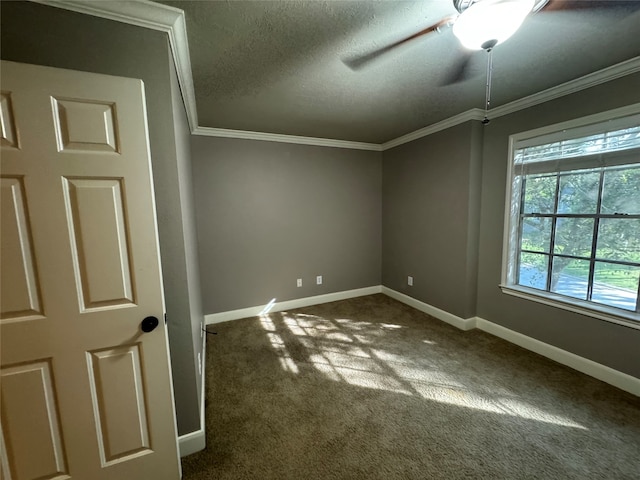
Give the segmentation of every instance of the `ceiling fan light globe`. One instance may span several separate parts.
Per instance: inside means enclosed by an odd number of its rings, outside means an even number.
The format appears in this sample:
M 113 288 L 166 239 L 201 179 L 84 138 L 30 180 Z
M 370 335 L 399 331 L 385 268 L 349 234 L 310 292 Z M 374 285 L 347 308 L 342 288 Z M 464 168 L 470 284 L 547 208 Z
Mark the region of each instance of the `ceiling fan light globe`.
M 515 33 L 534 6 L 536 0 L 482 0 L 473 4 L 460 14 L 453 27 L 453 32 L 464 47 L 473 50 L 485 49 L 487 44 L 497 45 L 505 41 Z

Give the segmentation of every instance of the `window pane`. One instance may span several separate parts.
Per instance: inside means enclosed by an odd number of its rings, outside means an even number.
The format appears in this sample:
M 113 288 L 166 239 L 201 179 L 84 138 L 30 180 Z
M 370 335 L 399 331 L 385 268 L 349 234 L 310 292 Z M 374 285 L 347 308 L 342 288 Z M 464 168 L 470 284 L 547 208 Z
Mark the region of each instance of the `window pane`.
M 594 219 L 590 218 L 559 218 L 557 222 L 555 237 L 554 253 L 573 256 L 590 257 L 591 253 L 593 233 Z
M 555 205 L 555 198 L 557 175 L 551 176 L 526 176 L 524 199 L 524 213 L 554 213 Z
M 559 257 L 553 257 L 552 275 L 551 282 L 551 291 L 557 293 L 584 300 L 586 300 L 588 288 L 589 264 L 591 263 L 587 260 L 582 260 Z
M 544 290 L 546 290 L 548 261 L 548 255 L 529 253 L 520 253 L 520 260 L 519 269 L 518 276 L 519 274 L 518 284 L 524 286 Z
M 616 260 L 629 262 L 640 263 L 640 219 L 622 218 L 618 219 L 606 218 L 600 219 L 596 256 L 598 259 Z
M 592 301 L 628 310 L 635 311 L 637 302 L 638 288 L 640 280 L 640 267 L 619 265 L 602 262 L 596 262 L 594 274 L 594 283 L 592 297 Z
M 597 205 L 599 189 L 600 172 L 587 171 L 583 173 L 564 175 L 560 176 L 558 213 L 589 214 L 595 214 L 597 211 Z
M 604 182 L 601 212 L 605 214 L 623 213 L 632 214 L 640 214 L 640 167 L 617 170 L 606 171 L 604 175 Z
M 552 218 L 529 217 L 525 217 L 522 222 L 521 243 L 521 249 L 548 253 L 550 248 Z

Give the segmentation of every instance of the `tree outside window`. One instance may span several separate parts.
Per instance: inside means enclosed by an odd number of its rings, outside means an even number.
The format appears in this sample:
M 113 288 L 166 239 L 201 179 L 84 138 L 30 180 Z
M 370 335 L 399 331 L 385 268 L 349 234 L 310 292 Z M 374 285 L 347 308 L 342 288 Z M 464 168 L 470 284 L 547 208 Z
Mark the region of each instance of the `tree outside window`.
M 529 138 L 525 147 L 515 149 L 511 180 L 512 189 L 510 210 L 512 217 L 508 238 L 507 275 L 504 287 L 521 288 L 540 296 L 551 295 L 554 300 L 565 298 L 572 303 L 576 301 L 587 306 L 595 304 L 631 313 L 621 315 L 640 321 L 639 291 L 640 287 L 640 126 L 632 125 L 625 128 L 570 138 L 572 131 L 566 131 L 567 138 L 537 145 Z M 640 114 L 630 118 L 640 124 Z

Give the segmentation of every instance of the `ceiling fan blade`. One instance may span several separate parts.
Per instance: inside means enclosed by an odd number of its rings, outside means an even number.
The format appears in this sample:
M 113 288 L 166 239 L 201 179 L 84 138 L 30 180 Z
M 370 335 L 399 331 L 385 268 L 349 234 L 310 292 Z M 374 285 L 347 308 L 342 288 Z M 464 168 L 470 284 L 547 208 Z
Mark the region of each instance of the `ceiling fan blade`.
M 541 12 L 567 11 L 576 10 L 586 10 L 607 9 L 623 7 L 632 7 L 633 2 L 637 4 L 639 3 L 628 0 L 550 0 L 541 8 Z
M 448 16 L 436 23 L 416 33 L 395 42 L 362 55 L 344 58 L 343 63 L 353 70 L 357 70 L 391 50 L 417 38 L 436 31 L 445 26 L 452 24 L 458 16 Z
M 470 78 L 470 63 L 473 52 L 464 50 L 460 52 L 455 62 L 448 70 L 440 82 L 440 86 L 452 85 L 461 82 Z

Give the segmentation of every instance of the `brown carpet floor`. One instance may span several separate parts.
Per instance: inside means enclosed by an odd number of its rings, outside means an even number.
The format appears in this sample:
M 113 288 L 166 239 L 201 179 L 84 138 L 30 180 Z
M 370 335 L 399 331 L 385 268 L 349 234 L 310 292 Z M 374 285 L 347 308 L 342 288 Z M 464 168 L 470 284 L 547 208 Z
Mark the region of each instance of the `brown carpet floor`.
M 480 331 L 464 332 L 380 294 L 219 324 L 209 328 L 219 333 L 208 338 L 206 392 L 207 449 L 183 459 L 184 480 L 244 479 L 640 479 L 640 402 L 639 398 Z

